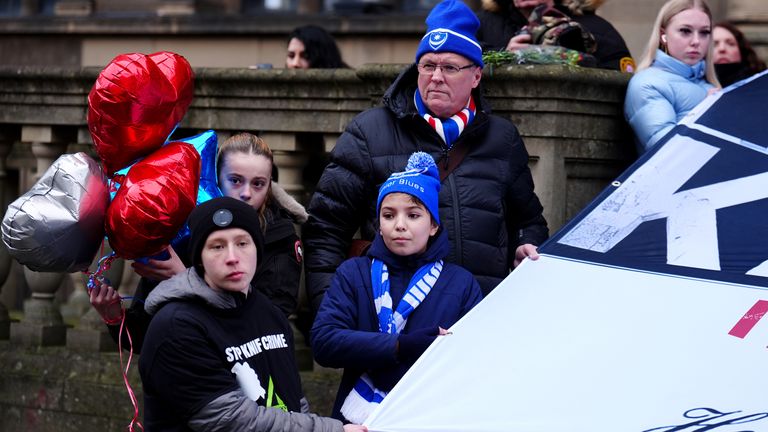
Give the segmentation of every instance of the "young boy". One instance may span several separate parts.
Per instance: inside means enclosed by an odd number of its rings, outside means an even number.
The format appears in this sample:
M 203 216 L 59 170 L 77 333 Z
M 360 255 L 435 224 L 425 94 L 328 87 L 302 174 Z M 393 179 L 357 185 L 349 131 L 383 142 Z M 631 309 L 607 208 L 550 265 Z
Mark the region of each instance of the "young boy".
M 245 202 L 222 196 L 203 203 L 189 215 L 190 247 L 192 267 L 159 284 L 147 297 L 144 309 L 152 316 L 139 363 L 145 398 L 145 423 L 147 431 L 229 431 L 238 430 L 261 431 L 349 432 L 367 430 L 364 426 L 350 425 L 342 426 L 341 422 L 307 413 L 294 356 L 293 334 L 285 316 L 267 297 L 252 287 L 251 282 L 265 248 L 257 211 Z
M 405 172 L 395 173 L 380 187 L 377 204 L 380 229 L 366 257 L 353 258 L 340 265 L 322 302 L 311 332 L 311 344 L 317 362 L 324 366 L 345 369 L 331 416 L 354 423 L 362 423 L 431 343 L 479 302 L 482 296 L 478 283 L 469 272 L 458 266 L 443 261 L 450 249 L 447 233 L 441 229 L 438 211 L 438 197 L 440 182 L 434 161 L 428 153 L 418 152 L 410 156 Z

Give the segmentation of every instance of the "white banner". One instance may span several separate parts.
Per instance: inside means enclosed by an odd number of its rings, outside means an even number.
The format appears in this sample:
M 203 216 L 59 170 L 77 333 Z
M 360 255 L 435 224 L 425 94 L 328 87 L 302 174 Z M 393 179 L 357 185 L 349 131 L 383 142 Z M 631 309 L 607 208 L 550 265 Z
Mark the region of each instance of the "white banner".
M 419 360 L 366 423 L 371 432 L 440 431 L 534 432 L 701 431 L 768 431 L 768 318 L 759 320 L 768 308 L 768 290 L 633 271 L 571 261 L 543 255 L 537 262 L 527 261 L 452 329 L 453 334 L 439 339 Z M 590 281 L 576 286 L 573 281 Z M 741 331 L 738 337 L 728 333 Z

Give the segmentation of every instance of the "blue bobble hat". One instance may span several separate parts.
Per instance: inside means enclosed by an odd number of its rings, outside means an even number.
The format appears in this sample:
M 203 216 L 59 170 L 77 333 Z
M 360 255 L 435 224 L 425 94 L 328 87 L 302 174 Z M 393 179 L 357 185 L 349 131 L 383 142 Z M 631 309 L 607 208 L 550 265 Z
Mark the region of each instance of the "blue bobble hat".
M 438 199 L 441 184 L 437 167 L 432 156 L 424 152 L 416 152 L 410 156 L 404 172 L 393 173 L 380 188 L 377 203 L 377 215 L 381 210 L 381 205 L 385 196 L 392 193 L 404 193 L 416 197 L 422 201 L 432 216 L 436 224 L 440 225 Z
M 420 42 L 416 54 L 416 62 L 426 53 L 434 53 L 449 52 L 459 54 L 467 58 L 480 67 L 484 66 L 482 58 L 482 49 L 476 38 L 476 32 L 481 24 L 473 11 L 460 0 L 446 0 L 435 6 L 426 19 L 427 32 Z

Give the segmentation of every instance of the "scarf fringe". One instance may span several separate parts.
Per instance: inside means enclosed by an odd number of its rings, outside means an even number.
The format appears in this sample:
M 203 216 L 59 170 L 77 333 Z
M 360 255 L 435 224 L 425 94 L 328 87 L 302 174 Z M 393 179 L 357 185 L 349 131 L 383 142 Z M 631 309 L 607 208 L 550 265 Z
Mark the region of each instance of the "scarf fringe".
M 345 399 L 340 411 L 346 419 L 355 424 L 363 424 L 370 415 L 380 403 L 386 397 L 387 393 L 376 389 L 367 374 L 363 374 L 360 378 L 355 386 Z M 361 387 L 365 386 L 368 388 Z

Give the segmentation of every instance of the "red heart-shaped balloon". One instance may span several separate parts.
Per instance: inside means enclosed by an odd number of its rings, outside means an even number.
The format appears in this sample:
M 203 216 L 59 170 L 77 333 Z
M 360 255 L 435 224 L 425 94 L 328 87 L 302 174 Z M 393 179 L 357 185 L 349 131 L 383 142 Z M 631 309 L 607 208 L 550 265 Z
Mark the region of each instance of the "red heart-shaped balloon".
M 137 53 L 123 54 L 116 57 L 101 71 L 89 95 L 88 124 L 95 147 L 108 175 L 129 165 L 140 157 L 147 155 L 162 146 L 168 136 L 185 115 L 193 96 L 193 74 L 190 64 L 181 56 L 168 52 L 161 52 L 150 55 Z
M 200 156 L 192 145 L 182 142 L 172 142 L 162 147 L 130 168 L 107 210 L 106 221 L 106 233 L 111 246 L 118 256 L 128 259 L 134 259 L 157 254 L 167 247 L 184 224 L 189 214 L 195 208 L 201 165 Z

